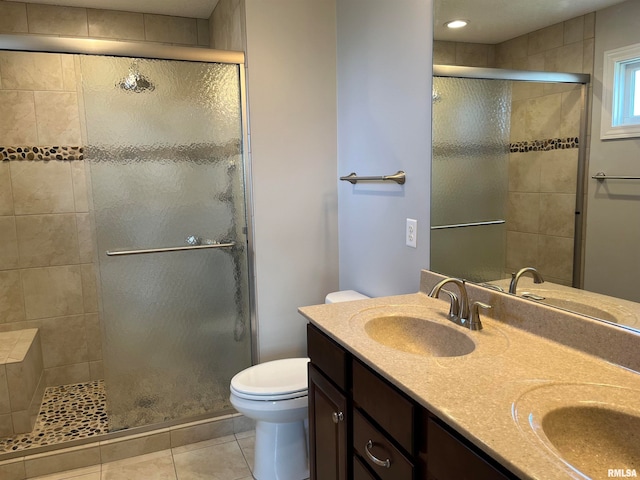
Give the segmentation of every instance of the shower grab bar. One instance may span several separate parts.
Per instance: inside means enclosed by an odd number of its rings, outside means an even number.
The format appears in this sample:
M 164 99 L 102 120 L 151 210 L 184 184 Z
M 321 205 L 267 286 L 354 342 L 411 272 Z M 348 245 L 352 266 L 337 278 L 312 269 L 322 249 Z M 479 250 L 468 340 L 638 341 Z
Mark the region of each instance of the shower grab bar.
M 430 230 L 450 229 L 454 228 L 469 227 L 504 224 L 506 221 L 502 219 L 498 220 L 479 222 L 475 222 L 459 224 L 442 225 L 438 226 L 432 226 Z
M 355 184 L 359 181 L 393 181 L 401 185 L 405 183 L 406 179 L 405 172 L 401 170 L 392 175 L 378 176 L 359 176 L 354 172 L 350 173 L 349 175 L 338 178 L 343 181 L 347 181 L 351 183 L 351 184 Z
M 590 178 L 600 181 L 609 180 L 607 179 L 628 180 L 640 180 L 640 176 L 613 176 L 607 175 L 603 172 L 599 172 Z
M 229 247 L 235 246 L 235 242 L 231 242 L 225 243 L 199 245 L 182 246 L 148 249 L 106 251 L 106 256 L 120 256 L 144 254 L 169 252 L 178 251 L 196 250 Z

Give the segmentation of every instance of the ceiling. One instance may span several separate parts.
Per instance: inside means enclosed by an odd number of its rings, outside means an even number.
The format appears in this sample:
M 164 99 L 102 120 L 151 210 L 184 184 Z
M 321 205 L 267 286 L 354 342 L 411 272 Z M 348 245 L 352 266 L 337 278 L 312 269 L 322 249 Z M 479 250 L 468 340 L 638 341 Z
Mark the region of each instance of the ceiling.
M 129 0 L 22 0 L 23 2 L 30 3 L 46 4 L 101 9 L 146 13 L 196 18 L 208 19 L 219 0 L 137 0 L 133 1 Z
M 434 13 L 434 39 L 439 40 L 493 44 L 505 41 L 535 30 L 620 3 L 626 0 L 435 0 Z M 444 23 L 454 19 L 464 19 L 469 21 L 468 25 L 462 29 L 454 30 L 444 27 Z

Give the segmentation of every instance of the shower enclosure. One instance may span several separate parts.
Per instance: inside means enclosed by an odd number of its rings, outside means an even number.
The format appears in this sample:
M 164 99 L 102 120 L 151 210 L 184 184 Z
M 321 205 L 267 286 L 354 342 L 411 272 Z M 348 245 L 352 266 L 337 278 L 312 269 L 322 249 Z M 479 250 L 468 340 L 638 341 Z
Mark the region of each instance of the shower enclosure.
M 243 54 L 235 52 L 118 42 L 0 35 L 0 67 L 10 74 L 20 68 L 37 72 L 47 81 L 60 75 L 60 83 L 31 85 L 16 79 L 16 93 L 0 91 L 0 99 L 51 97 L 68 102 L 58 111 L 59 128 L 50 120 L 47 144 L 18 130 L 26 123 L 11 104 L 4 111 L 16 114 L 15 127 L 0 146 L 5 162 L 0 162 L 0 181 L 12 184 L 14 224 L 30 226 L 18 231 L 19 241 L 36 252 L 10 261 L 0 258 L 0 274 L 22 276 L 25 304 L 35 298 L 41 306 L 1 319 L 0 331 L 38 328 L 42 346 L 41 387 L 74 394 L 78 398 L 96 390 L 100 396 L 75 408 L 81 432 L 66 436 L 67 424 L 49 437 L 45 427 L 14 437 L 0 431 L 0 451 L 18 450 L 130 428 L 170 425 L 232 412 L 228 390 L 231 376 L 252 364 L 254 328 L 251 291 L 251 233 L 248 208 Z M 98 415 L 104 429 L 93 429 L 94 417 Z M 28 279 L 36 274 L 44 279 L 29 284 Z M 23 194 L 29 210 L 19 206 Z
M 586 85 L 589 81 L 589 75 L 551 72 L 540 72 L 434 65 L 433 98 L 433 130 L 431 240 L 431 268 L 441 273 L 479 282 L 485 282 L 508 277 L 510 272 L 526 266 L 534 266 L 550 281 L 579 287 L 581 281 L 583 185 L 586 129 Z

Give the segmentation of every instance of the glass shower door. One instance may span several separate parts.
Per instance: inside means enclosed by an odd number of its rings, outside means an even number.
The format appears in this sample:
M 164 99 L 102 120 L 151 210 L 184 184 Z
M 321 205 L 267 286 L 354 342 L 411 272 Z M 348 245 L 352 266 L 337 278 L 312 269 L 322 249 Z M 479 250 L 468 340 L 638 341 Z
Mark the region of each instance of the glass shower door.
M 508 178 L 509 133 L 511 104 L 511 89 L 509 81 L 434 77 L 433 106 L 433 131 L 431 231 L 431 269 L 437 272 L 474 281 L 487 281 L 502 278 L 504 274 L 506 233 L 505 224 Z
M 239 65 L 84 56 L 80 57 L 87 140 L 85 154 L 89 161 L 92 208 L 97 247 L 105 380 L 110 431 L 209 414 L 229 410 L 228 389 L 231 376 L 251 364 L 248 272 Z

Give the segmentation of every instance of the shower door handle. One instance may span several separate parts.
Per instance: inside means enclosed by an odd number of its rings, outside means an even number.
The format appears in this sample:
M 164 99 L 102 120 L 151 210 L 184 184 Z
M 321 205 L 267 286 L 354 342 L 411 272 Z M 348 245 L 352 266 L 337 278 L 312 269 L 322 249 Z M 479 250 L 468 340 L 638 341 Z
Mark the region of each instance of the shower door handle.
M 106 251 L 106 256 L 120 256 L 144 254 L 155 253 L 159 253 L 180 251 L 225 248 L 235 246 L 235 242 L 230 242 L 224 243 L 198 245 L 170 247 L 149 249 L 125 250 L 120 250 Z

